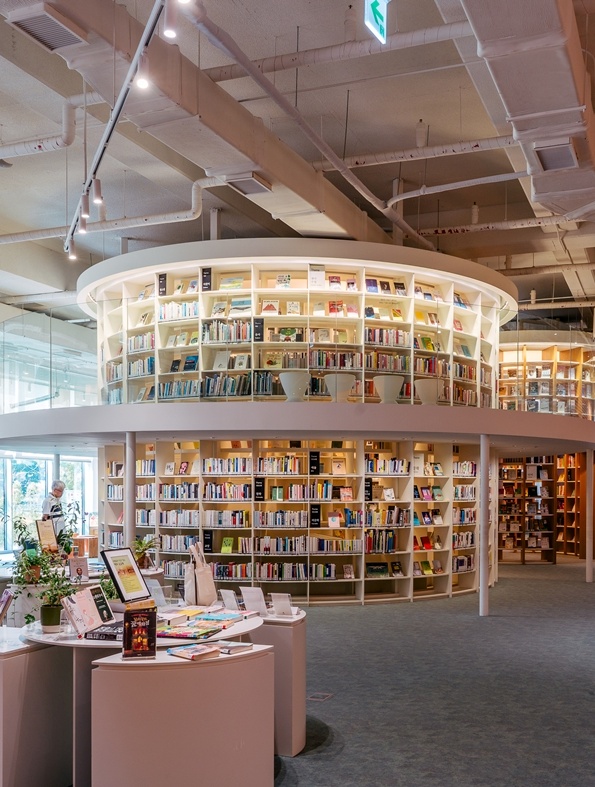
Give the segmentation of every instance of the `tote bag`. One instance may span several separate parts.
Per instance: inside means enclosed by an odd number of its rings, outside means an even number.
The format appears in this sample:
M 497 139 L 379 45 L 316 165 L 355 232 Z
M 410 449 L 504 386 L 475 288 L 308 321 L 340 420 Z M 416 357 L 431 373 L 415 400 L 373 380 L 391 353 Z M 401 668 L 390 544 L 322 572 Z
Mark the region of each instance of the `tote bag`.
M 205 559 L 201 544 L 198 542 L 194 544 L 189 547 L 190 556 L 190 562 L 185 566 L 184 585 L 184 595 L 185 603 L 191 605 L 210 605 L 217 599 L 217 593 L 211 569 Z

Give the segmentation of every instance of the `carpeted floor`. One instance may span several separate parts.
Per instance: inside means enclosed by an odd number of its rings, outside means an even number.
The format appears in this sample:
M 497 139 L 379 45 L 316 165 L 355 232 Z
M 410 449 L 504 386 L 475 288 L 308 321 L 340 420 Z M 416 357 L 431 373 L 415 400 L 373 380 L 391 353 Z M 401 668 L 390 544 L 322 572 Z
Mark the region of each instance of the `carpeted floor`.
M 478 594 L 447 600 L 354 607 L 314 607 L 308 609 L 308 696 L 321 695 L 321 701 L 307 700 L 307 748 L 296 758 L 275 758 L 275 787 L 506 787 L 587 787 L 595 784 L 595 584 L 585 584 L 584 562 L 566 562 L 556 565 L 502 566 L 499 583 L 490 592 L 490 617 L 478 617 Z

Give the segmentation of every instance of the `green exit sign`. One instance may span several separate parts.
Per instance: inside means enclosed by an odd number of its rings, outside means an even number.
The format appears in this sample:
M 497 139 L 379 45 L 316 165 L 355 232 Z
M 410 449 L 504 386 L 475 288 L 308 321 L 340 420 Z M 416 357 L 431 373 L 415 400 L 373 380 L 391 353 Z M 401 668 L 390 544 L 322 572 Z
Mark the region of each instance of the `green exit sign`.
M 386 44 L 386 31 L 387 9 L 388 0 L 365 0 L 364 22 L 366 26 L 382 44 Z

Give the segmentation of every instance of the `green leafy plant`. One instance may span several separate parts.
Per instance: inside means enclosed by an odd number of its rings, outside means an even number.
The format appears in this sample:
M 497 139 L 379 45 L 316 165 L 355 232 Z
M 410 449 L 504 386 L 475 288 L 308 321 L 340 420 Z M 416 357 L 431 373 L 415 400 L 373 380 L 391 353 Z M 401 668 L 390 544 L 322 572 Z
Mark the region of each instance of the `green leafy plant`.
M 40 600 L 42 605 L 60 605 L 61 599 L 71 595 L 76 591 L 67 575 L 64 567 L 53 565 L 50 560 L 43 556 L 45 558 L 42 565 L 42 571 L 40 579 L 40 589 L 37 595 Z
M 73 548 L 73 536 L 77 533 L 80 515 L 80 504 L 76 501 L 72 501 L 63 508 L 64 528 L 58 533 L 57 538 L 58 546 L 63 554 L 70 555 Z
M 118 594 L 111 578 L 111 577 L 104 572 L 99 579 L 99 583 L 103 590 L 108 600 L 119 600 Z
M 136 562 L 140 568 L 149 568 L 152 564 L 152 560 L 149 551 L 157 547 L 157 537 L 148 535 L 143 537 L 136 537 L 132 545 L 132 549 Z
M 40 582 L 43 568 L 48 558 L 37 550 L 23 550 L 17 556 L 14 563 L 12 582 L 17 588 L 16 595 L 23 590 L 26 585 L 37 584 Z

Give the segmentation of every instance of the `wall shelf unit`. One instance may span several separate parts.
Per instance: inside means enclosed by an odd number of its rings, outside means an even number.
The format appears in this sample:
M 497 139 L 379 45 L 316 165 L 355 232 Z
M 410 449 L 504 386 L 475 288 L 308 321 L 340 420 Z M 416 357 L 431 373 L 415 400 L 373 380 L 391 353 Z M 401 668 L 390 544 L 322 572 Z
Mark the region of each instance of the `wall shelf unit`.
M 556 467 L 554 456 L 536 456 L 538 457 L 505 458 L 500 461 L 499 466 L 498 539 L 498 559 L 502 562 L 519 562 L 523 564 L 536 561 L 552 563 L 556 563 L 556 555 L 554 519 L 555 515 L 554 476 Z
M 507 342 L 505 331 L 500 338 L 500 367 L 499 394 L 500 408 L 508 410 L 518 410 L 578 416 L 593 420 L 595 416 L 595 345 L 585 334 L 576 332 L 568 337 L 568 343 L 564 342 L 564 334 L 542 331 L 514 333 L 515 343 Z
M 267 592 L 284 587 L 303 603 L 345 602 L 360 603 L 447 596 L 477 590 L 478 508 L 477 448 L 473 446 L 453 446 L 452 442 L 431 444 L 405 440 L 264 439 L 260 440 L 203 440 L 199 442 L 160 441 L 137 445 L 136 491 L 136 535 L 156 534 L 158 542 L 154 560 L 163 567 L 166 580 L 181 581 L 190 543 L 200 537 L 218 586 L 259 585 Z M 123 525 L 119 520 L 125 488 L 123 447 L 112 445 L 103 449 L 104 478 L 100 540 L 107 548 L 121 545 Z
M 430 267 L 436 255 L 411 249 L 388 250 L 376 244 L 301 241 L 297 243 L 218 242 L 160 249 L 162 261 L 154 253 L 125 255 L 96 270 L 80 288 L 80 306 L 97 314 L 100 367 L 99 387 L 103 404 L 185 401 L 265 400 L 285 397 L 279 372 L 305 369 L 310 376 L 306 399 L 313 401 L 331 401 L 325 380 L 328 374 L 354 375 L 349 402 L 379 402 L 374 376 L 404 377 L 397 402 L 419 403 L 415 381 L 436 379 L 438 403 L 454 406 L 495 407 L 497 403 L 496 375 L 499 325 L 511 317 L 517 306 L 505 280 L 488 270 L 440 255 L 440 270 Z M 216 249 L 212 259 L 204 253 Z

